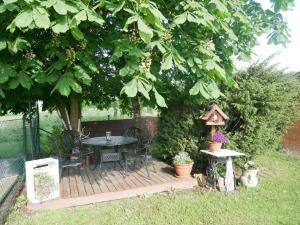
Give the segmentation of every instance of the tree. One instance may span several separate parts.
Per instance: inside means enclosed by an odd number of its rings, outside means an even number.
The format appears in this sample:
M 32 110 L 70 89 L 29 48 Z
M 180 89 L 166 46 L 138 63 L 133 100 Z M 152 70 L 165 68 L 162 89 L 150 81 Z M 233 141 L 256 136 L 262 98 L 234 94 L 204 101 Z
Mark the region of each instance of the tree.
M 79 124 L 81 101 L 95 103 L 103 107 L 118 99 L 127 104 L 129 98 L 137 97 L 139 103 L 166 107 L 169 99 L 186 97 L 195 100 L 217 98 L 220 94 L 219 85 L 235 86 L 232 76 L 233 66 L 232 57 L 249 58 L 257 37 L 263 33 L 269 33 L 269 42 L 277 44 L 286 43 L 289 35 L 287 25 L 280 14 L 281 10 L 288 10 L 294 2 L 290 0 L 272 0 L 274 5 L 273 10 L 265 10 L 254 0 L 246 1 L 238 0 L 184 1 L 114 0 L 110 1 L 66 0 L 3 0 L 0 9 L 1 32 L 0 41 L 0 81 L 1 113 L 11 111 L 15 112 L 26 111 L 28 103 L 33 100 L 43 100 L 47 109 L 59 109 L 66 124 L 70 123 L 72 129 L 77 129 Z

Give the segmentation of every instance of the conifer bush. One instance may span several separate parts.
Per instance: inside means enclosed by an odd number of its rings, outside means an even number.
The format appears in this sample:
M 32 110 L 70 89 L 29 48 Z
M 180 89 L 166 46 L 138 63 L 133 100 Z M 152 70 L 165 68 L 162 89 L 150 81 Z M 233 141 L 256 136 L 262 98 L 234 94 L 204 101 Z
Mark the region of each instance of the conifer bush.
M 250 159 L 261 153 L 282 149 L 282 139 L 284 135 L 298 117 L 300 90 L 300 82 L 296 76 L 270 66 L 266 62 L 251 65 L 247 70 L 235 73 L 235 80 L 239 88 L 231 89 L 223 89 L 224 97 L 212 102 L 207 102 L 193 106 L 181 104 L 174 102 L 168 109 L 161 112 L 159 122 L 159 135 L 158 140 L 154 148 L 158 155 L 168 160 L 181 151 L 189 152 L 198 168 L 204 168 L 203 159 L 199 150 L 208 148 L 206 143 L 209 134 L 209 130 L 199 118 L 200 114 L 205 111 L 206 107 L 210 104 L 217 103 L 230 118 L 227 122 L 225 126 L 220 128 L 229 138 L 229 142 L 225 147 L 237 150 L 246 153 L 244 160 Z

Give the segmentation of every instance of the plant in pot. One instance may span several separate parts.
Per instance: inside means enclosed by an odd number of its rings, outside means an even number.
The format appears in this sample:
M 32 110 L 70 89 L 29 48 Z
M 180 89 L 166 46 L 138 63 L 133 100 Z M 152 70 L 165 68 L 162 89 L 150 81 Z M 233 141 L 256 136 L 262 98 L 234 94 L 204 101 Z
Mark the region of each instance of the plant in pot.
M 222 146 L 222 144 L 228 143 L 229 140 L 228 140 L 227 136 L 220 132 L 216 132 L 212 137 L 212 140 L 210 141 L 208 141 L 209 148 L 212 152 L 216 152 L 220 150 Z
M 256 187 L 258 183 L 257 173 L 258 171 L 256 167 L 254 162 L 253 161 L 249 161 L 245 163 L 242 168 L 243 170 L 242 177 L 241 175 L 241 180 L 242 184 L 246 186 L 247 187 Z
M 179 178 L 186 178 L 190 176 L 193 164 L 193 160 L 192 160 L 187 152 L 180 152 L 174 157 L 173 162 L 175 169 L 176 174 L 175 176 Z

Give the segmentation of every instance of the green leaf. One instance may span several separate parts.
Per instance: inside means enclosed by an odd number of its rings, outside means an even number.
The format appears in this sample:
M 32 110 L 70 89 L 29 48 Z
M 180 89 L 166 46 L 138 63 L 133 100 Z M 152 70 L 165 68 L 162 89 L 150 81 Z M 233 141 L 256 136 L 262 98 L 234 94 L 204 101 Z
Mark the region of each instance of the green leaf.
M 192 95 L 197 95 L 200 91 L 201 81 L 197 81 L 199 82 L 196 82 L 194 86 L 190 89 L 189 94 Z
M 136 78 L 133 79 L 122 88 L 121 93 L 121 94 L 126 93 L 127 96 L 130 97 L 135 97 L 137 94 L 138 88 L 137 84 L 138 86 L 137 82 L 138 83 Z
M 48 8 L 49 8 L 56 4 L 57 0 L 45 0 L 47 1 L 42 1 L 41 4 L 41 6 Z
M 8 49 L 11 53 L 15 54 L 28 48 L 29 46 L 30 48 L 30 43 L 26 40 L 21 37 L 18 37 L 14 40 L 16 41 L 11 42 L 7 42 Z
M 9 87 L 10 89 L 14 89 L 18 87 L 20 83 L 18 78 L 14 78 L 16 79 L 10 79 L 9 82 Z
M 40 8 L 40 7 L 38 8 L 33 10 L 33 18 L 35 23 L 37 27 L 46 29 L 50 27 L 50 21 L 48 13 L 44 8 Z
M 209 94 L 207 89 L 206 84 L 205 84 L 201 82 L 199 88 L 201 95 L 206 99 L 210 99 L 211 98 L 210 94 Z
M 67 13 L 67 9 L 68 7 L 65 2 L 61 0 L 57 0 L 57 1 L 53 6 L 53 7 L 58 14 L 62 15 L 66 15 Z
M 186 22 L 187 18 L 187 13 L 182 13 L 184 14 L 181 14 L 175 17 L 173 21 L 174 24 L 179 25 L 180 25 Z
M 46 83 L 47 81 L 47 76 L 45 72 L 41 72 L 37 74 L 35 78 L 35 82 L 40 83 Z
M 127 65 L 125 66 L 124 67 L 120 69 L 119 74 L 120 76 L 124 76 L 128 75 L 130 71 L 130 67 Z
M 0 41 L 0 51 L 6 49 L 7 45 L 6 41 Z
M 155 94 L 156 102 L 158 106 L 167 108 L 166 102 L 165 101 L 163 97 L 159 94 L 155 88 L 153 88 L 154 94 Z
M 84 34 L 77 28 L 72 28 L 71 31 L 72 34 L 75 39 L 79 41 L 83 39 L 84 38 Z
M 0 65 L 0 84 L 2 84 L 8 81 L 9 79 L 9 77 L 14 77 L 16 76 L 16 72 L 11 66 L 7 65 Z
M 0 89 L 0 96 L 3 98 L 5 98 L 5 95 L 2 89 Z
M 82 91 L 82 87 L 76 82 L 71 82 L 70 85 L 73 91 L 77 93 L 81 93 Z
M 33 21 L 32 9 L 27 9 L 18 14 L 16 18 L 15 19 L 15 25 L 20 28 L 24 28 L 29 26 Z
M 138 26 L 139 32 L 141 38 L 145 43 L 149 43 L 151 40 L 153 36 L 153 32 L 151 28 L 140 18 L 139 18 L 137 22 L 138 22 Z
M 210 3 L 213 3 L 220 12 L 222 12 L 227 13 L 228 11 L 226 6 L 219 0 L 211 0 Z
M 75 18 L 76 22 L 76 25 L 80 24 L 77 22 L 86 21 L 87 19 L 87 15 L 85 10 L 83 10 L 81 11 L 74 16 L 72 22 Z
M 137 21 L 138 21 L 138 16 L 134 15 L 136 16 L 132 16 L 128 18 L 124 26 L 123 30 L 126 32 L 128 31 L 128 26 L 133 23 Z
M 79 11 L 78 6 L 74 4 L 71 2 L 66 2 L 66 7 L 67 11 L 69 11 L 71 13 L 77 13 Z
M 59 18 L 56 22 L 56 23 L 52 28 L 53 32 L 58 33 L 65 33 L 68 29 L 69 31 L 69 28 L 67 18 L 66 16 Z
M 31 78 L 24 72 L 21 72 L 18 74 L 18 78 L 21 85 L 22 86 L 27 89 L 31 89 L 30 88 L 32 84 Z
M 3 0 L 4 5 L 6 5 L 14 3 L 18 1 L 19 0 Z
M 152 80 L 152 81 L 156 81 L 157 79 L 151 72 L 147 71 L 145 73 L 146 78 Z
M 218 87 L 215 82 L 210 83 L 207 87 L 208 91 L 213 99 L 216 99 L 220 97 L 221 93 Z
M 112 16 L 115 16 L 121 9 L 122 11 L 123 6 L 124 8 L 125 2 L 126 1 L 122 1 L 115 9 L 112 14 Z
M 86 72 L 83 68 L 77 65 L 75 67 L 74 65 L 75 74 L 74 74 L 77 79 L 82 81 L 83 83 L 84 84 L 88 85 L 90 84 L 92 80 L 90 76 Z
M 164 55 L 163 58 L 162 64 L 161 66 L 161 70 L 166 70 L 171 69 L 173 64 L 172 61 L 173 59 L 171 54 L 166 54 L 168 55 Z
M 94 22 L 100 25 L 104 24 L 105 21 L 104 21 L 102 17 L 93 11 L 87 11 L 88 20 L 91 22 Z
M 69 96 L 69 95 L 71 92 L 71 86 L 74 86 L 75 81 L 69 76 L 67 74 L 67 73 L 63 75 L 58 81 L 56 85 L 52 91 L 52 93 L 57 89 L 61 95 L 65 96 Z
M 9 79 L 9 75 L 5 69 L 4 68 L 0 68 L 0 84 L 2 84 L 8 81 Z
M 143 83 L 145 82 L 138 80 L 137 82 L 138 90 L 139 92 L 143 94 L 143 95 L 146 99 L 150 100 L 150 97 L 148 92 L 144 86 Z

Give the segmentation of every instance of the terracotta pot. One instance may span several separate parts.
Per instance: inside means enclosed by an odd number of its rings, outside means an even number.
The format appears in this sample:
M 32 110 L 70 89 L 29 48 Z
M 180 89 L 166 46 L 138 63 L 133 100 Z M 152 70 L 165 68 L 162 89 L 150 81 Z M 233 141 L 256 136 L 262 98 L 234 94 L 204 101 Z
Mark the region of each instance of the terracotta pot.
M 86 155 L 85 158 L 85 164 L 86 166 L 90 166 L 91 164 L 92 159 L 90 155 Z
M 175 175 L 176 177 L 181 178 L 185 178 L 190 177 L 191 172 L 193 164 L 194 163 L 189 163 L 191 164 L 176 164 L 174 165 L 176 174 Z
M 209 141 L 208 143 L 210 151 L 215 152 L 219 151 L 221 149 L 222 145 L 222 143 L 220 142 L 215 142 Z

